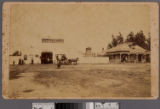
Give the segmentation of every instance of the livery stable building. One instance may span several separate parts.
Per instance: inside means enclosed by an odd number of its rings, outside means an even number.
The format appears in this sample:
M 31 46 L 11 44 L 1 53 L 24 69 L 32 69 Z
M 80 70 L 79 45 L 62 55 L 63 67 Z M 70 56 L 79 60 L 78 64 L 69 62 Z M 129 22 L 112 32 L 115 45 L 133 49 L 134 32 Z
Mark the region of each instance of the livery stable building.
M 111 48 L 107 50 L 105 55 L 109 57 L 109 62 L 112 63 L 124 63 L 122 62 L 126 63 L 124 62 L 135 63 L 143 63 L 150 62 L 150 51 L 147 50 L 137 45 L 135 45 L 132 43 L 122 43 L 124 44 L 120 44 L 115 47 Z
M 42 38 L 42 39 L 38 41 L 36 45 L 38 46 L 32 46 L 31 44 L 29 48 L 25 48 L 23 49 L 17 50 L 10 54 L 10 64 L 17 64 L 21 63 L 28 64 L 44 64 L 44 63 L 48 64 L 56 62 L 56 58 L 54 57 L 58 54 L 61 54 L 65 52 L 63 48 L 64 48 L 65 44 L 64 46 L 64 39 L 56 39 L 46 38 Z

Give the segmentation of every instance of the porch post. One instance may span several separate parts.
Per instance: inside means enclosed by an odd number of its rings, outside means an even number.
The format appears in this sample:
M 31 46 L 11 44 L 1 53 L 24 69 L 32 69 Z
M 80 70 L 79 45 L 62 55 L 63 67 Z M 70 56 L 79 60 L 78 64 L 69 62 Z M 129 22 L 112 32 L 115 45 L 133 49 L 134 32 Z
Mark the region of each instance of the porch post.
M 130 53 L 128 53 L 128 62 L 130 62 Z
M 138 64 L 138 54 L 136 54 L 136 61 Z
M 121 62 L 121 52 L 120 54 L 120 64 Z
M 145 64 L 146 62 L 146 57 L 147 57 L 145 53 L 144 56 L 144 60 L 143 58 L 144 62 Z

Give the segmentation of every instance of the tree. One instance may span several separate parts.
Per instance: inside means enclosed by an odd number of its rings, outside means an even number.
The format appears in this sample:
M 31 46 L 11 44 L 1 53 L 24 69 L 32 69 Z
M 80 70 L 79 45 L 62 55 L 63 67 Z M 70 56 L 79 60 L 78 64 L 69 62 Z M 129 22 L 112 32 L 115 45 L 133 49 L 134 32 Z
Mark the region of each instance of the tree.
M 145 49 L 150 50 L 150 35 L 149 33 L 149 38 L 146 38 L 146 37 L 143 32 L 142 29 L 139 33 L 138 31 L 134 36 L 134 33 L 132 32 L 129 33 L 125 42 L 133 42 L 133 44 L 139 45 L 141 47 Z
M 145 49 L 148 49 L 146 42 L 146 38 L 142 30 L 139 32 L 138 31 L 136 35 L 135 36 L 135 42 L 134 40 L 135 44 L 136 44 Z
M 127 37 L 125 41 L 126 42 L 134 42 L 135 41 L 135 37 L 133 32 L 130 32 L 127 36 Z
M 119 32 L 120 33 L 116 36 L 112 35 L 112 39 L 111 43 L 109 43 L 107 47 L 108 49 L 116 46 L 119 44 L 122 44 L 124 39 L 123 38 L 122 34 Z
M 107 47 L 108 49 L 112 48 L 112 44 L 110 42 Z
M 119 31 L 119 35 L 117 35 L 116 40 L 117 40 L 117 44 L 122 44 L 123 42 L 123 37 L 121 33 Z
M 112 35 L 112 47 L 114 47 L 118 45 L 118 42 L 114 35 Z
M 131 42 L 136 45 L 138 45 L 143 48 L 149 50 L 150 50 L 150 44 L 151 44 L 150 40 L 151 40 L 150 34 L 149 32 L 149 36 L 147 39 L 142 30 L 140 31 L 135 34 L 132 32 L 131 32 L 128 34 L 126 39 L 124 40 L 126 41 L 124 41 L 123 37 L 121 33 L 115 37 L 116 36 L 112 35 L 112 39 L 111 43 L 109 43 L 107 47 L 110 48 L 117 46 L 119 44 L 130 42 Z
M 146 40 L 147 44 L 147 49 L 150 50 L 151 46 L 150 48 L 151 44 L 151 37 L 149 32 L 148 37 Z

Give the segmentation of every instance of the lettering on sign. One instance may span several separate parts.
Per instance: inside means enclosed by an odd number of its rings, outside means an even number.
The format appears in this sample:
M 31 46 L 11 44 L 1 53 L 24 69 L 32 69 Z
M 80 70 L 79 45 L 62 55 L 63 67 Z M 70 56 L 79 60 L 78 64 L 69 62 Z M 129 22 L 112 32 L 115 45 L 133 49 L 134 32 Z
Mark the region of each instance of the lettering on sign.
M 64 39 L 42 39 L 42 43 L 64 43 Z

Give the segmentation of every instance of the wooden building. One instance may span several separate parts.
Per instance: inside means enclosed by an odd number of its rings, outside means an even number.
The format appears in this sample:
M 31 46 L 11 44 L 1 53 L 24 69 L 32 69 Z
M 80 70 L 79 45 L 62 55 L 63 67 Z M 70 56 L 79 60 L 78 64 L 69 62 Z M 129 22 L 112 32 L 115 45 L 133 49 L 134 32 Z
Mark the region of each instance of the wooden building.
M 150 62 L 150 51 L 147 50 L 137 45 L 135 45 L 132 43 L 125 43 L 118 45 L 115 47 L 111 48 L 106 51 L 106 56 L 110 57 L 109 58 L 109 62 L 114 63 L 121 63 L 125 62 L 136 63 L 141 63 Z

